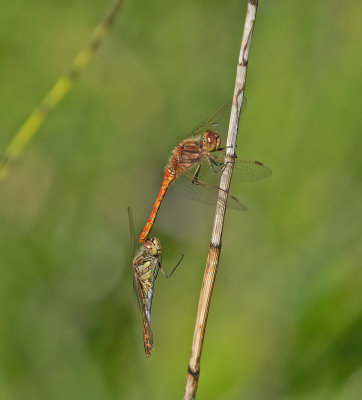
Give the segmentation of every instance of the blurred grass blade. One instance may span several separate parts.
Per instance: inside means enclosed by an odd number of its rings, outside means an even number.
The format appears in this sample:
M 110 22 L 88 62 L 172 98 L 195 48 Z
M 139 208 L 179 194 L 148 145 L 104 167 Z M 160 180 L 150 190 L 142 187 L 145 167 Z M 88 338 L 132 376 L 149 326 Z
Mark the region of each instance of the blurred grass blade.
M 28 143 L 39 129 L 44 122 L 49 113 L 54 109 L 67 93 L 86 67 L 108 33 L 113 22 L 119 10 L 123 0 L 116 0 L 102 21 L 97 26 L 93 32 L 88 43 L 82 48 L 76 56 L 67 72 L 62 75 L 56 82 L 45 97 L 38 106 L 34 109 L 15 134 L 13 138 L 6 149 L 0 162 L 0 180 L 5 177 L 9 165 L 23 150 Z

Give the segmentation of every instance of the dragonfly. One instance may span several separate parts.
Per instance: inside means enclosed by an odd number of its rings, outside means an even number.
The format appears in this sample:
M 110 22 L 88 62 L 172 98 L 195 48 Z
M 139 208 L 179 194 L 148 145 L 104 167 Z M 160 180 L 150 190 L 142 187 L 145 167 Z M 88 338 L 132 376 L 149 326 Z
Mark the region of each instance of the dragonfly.
M 173 149 L 170 157 L 165 167 L 162 184 L 148 219 L 138 239 L 139 243 L 143 243 L 149 235 L 157 216 L 162 201 L 168 189 L 173 182 L 178 183 L 173 185 L 176 190 L 181 192 L 186 197 L 212 205 L 217 203 L 219 188 L 210 184 L 199 177 L 201 170 L 214 176 L 222 171 L 225 166 L 224 161 L 226 140 L 231 106 L 231 102 L 228 102 L 214 114 L 193 129 L 190 135 L 183 140 Z M 234 163 L 233 176 L 233 181 L 242 182 L 249 182 L 263 179 L 271 175 L 271 170 L 260 161 L 236 159 Z M 234 196 L 229 196 L 227 207 L 238 210 L 246 210 L 245 206 Z M 243 101 L 243 109 L 245 104 Z
M 133 289 L 137 304 L 142 314 L 143 326 L 143 336 L 145 355 L 149 357 L 153 348 L 153 335 L 151 327 L 151 310 L 155 283 L 159 269 L 167 279 L 169 279 L 183 259 L 183 254 L 169 275 L 163 270 L 162 263 L 162 248 L 160 240 L 155 237 L 148 237 L 135 251 L 134 242 L 134 228 L 132 212 L 128 207 L 128 212 L 131 241 L 131 249 L 133 273 Z

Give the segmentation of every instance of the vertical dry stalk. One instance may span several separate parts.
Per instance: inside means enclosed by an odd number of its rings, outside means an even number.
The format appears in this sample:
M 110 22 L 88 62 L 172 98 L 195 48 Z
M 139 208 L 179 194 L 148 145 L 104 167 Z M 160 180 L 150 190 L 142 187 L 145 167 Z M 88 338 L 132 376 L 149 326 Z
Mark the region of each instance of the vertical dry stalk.
M 200 369 L 200 360 L 208 313 L 214 284 L 216 276 L 221 248 L 221 242 L 227 198 L 234 165 L 236 141 L 241 107 L 243 100 L 247 69 L 249 49 L 257 11 L 258 0 L 248 0 L 248 5 L 237 69 L 235 87 L 227 139 L 225 160 L 226 166 L 223 172 L 220 183 L 219 199 L 217 204 L 211 241 L 202 284 L 193 338 L 191 354 L 189 362 L 184 395 L 184 400 L 189 400 L 194 399 L 197 388 Z

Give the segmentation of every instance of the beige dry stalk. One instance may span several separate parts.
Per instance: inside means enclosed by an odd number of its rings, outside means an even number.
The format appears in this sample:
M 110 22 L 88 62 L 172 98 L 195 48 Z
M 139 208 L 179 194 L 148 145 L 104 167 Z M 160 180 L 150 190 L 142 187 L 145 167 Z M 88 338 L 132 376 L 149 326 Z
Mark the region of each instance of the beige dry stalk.
M 235 87 L 231 112 L 226 148 L 225 164 L 226 166 L 221 176 L 219 196 L 217 204 L 211 241 L 202 283 L 191 351 L 184 394 L 184 400 L 190 400 L 195 398 L 200 370 L 200 362 L 201 354 L 212 293 L 218 267 L 221 248 L 221 243 L 226 205 L 233 169 L 235 157 L 235 151 L 240 112 L 244 95 L 249 49 L 255 21 L 258 2 L 258 0 L 249 0 L 237 68 Z

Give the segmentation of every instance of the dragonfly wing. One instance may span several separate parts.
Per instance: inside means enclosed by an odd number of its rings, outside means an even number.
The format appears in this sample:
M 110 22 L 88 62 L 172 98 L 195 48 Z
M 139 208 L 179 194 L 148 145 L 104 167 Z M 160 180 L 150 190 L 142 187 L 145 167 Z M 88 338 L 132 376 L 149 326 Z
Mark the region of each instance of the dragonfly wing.
M 153 296 L 154 285 L 158 274 L 159 268 L 159 261 L 156 257 L 150 256 L 145 257 L 140 257 L 143 262 L 142 264 L 138 265 L 138 271 L 134 269 L 133 284 L 134 293 L 136 298 L 137 303 L 141 311 L 145 311 L 150 321 L 151 308 Z
M 151 327 L 151 308 L 152 304 L 155 280 L 156 280 L 160 265 L 160 256 L 153 256 L 147 248 L 143 245 L 142 245 L 133 261 L 133 289 L 137 304 L 142 314 L 143 322 L 143 334 L 145 354 L 149 357 L 153 348 L 153 337 Z
M 205 120 L 194 128 L 189 136 L 195 138 L 199 138 L 204 132 L 209 130 L 218 134 L 222 137 L 226 136 L 228 129 L 229 120 L 231 107 L 231 102 L 228 102 L 214 114 L 210 117 Z
M 140 311 L 143 312 L 144 304 L 143 294 L 142 285 L 138 277 L 134 272 L 133 279 L 133 290 L 137 305 Z
M 153 270 L 150 279 L 142 280 L 135 270 L 134 272 L 133 281 L 133 288 L 136 299 L 137 304 L 142 314 L 143 322 L 143 336 L 144 346 L 145 352 L 147 357 L 149 357 L 153 348 L 153 336 L 151 328 L 151 310 L 153 295 L 154 283 L 157 276 L 158 269 L 157 266 Z
M 234 182 L 251 182 L 263 179 L 270 176 L 272 172 L 269 168 L 258 161 L 248 160 L 236 160 L 234 166 L 232 178 Z
M 133 282 L 133 286 L 134 292 L 136 299 L 137 304 L 142 314 L 143 324 L 143 337 L 145 353 L 149 357 L 153 348 L 153 334 L 151 328 L 151 319 L 150 312 L 153 294 L 153 286 L 149 288 L 145 288 L 138 276 L 134 273 Z M 147 291 L 146 297 L 144 294 L 146 289 Z
M 250 160 L 243 160 L 235 159 L 232 178 L 232 182 L 254 182 L 268 177 L 272 175 L 271 169 L 258 161 Z M 212 159 L 214 162 L 211 166 L 207 159 L 202 161 L 200 171 L 198 175 L 202 180 L 211 184 L 215 184 L 215 182 L 220 180 L 221 173 L 225 167 L 224 160 L 224 154 L 216 155 L 212 154 Z M 186 172 L 189 176 L 194 172 L 191 170 Z
M 228 130 L 231 111 L 232 102 L 230 101 L 223 106 L 214 114 L 195 127 L 191 133 L 189 137 L 198 138 L 206 131 L 211 131 L 218 134 L 222 139 L 222 147 L 227 143 L 225 142 Z M 244 95 L 241 112 L 245 109 L 246 105 L 246 99 Z
M 130 237 L 130 241 L 131 257 L 131 261 L 133 261 L 135 254 L 135 247 L 134 238 L 135 236 L 133 218 L 132 211 L 130 207 L 128 207 L 128 217 L 129 221 Z
M 197 181 L 193 183 L 189 176 L 183 174 L 177 179 L 171 187 L 173 191 L 187 198 L 204 203 L 210 205 L 215 205 L 217 201 L 219 193 L 219 188 L 216 186 L 210 185 L 198 179 Z M 229 195 L 227 203 L 227 208 L 243 211 L 247 209 L 235 196 Z

